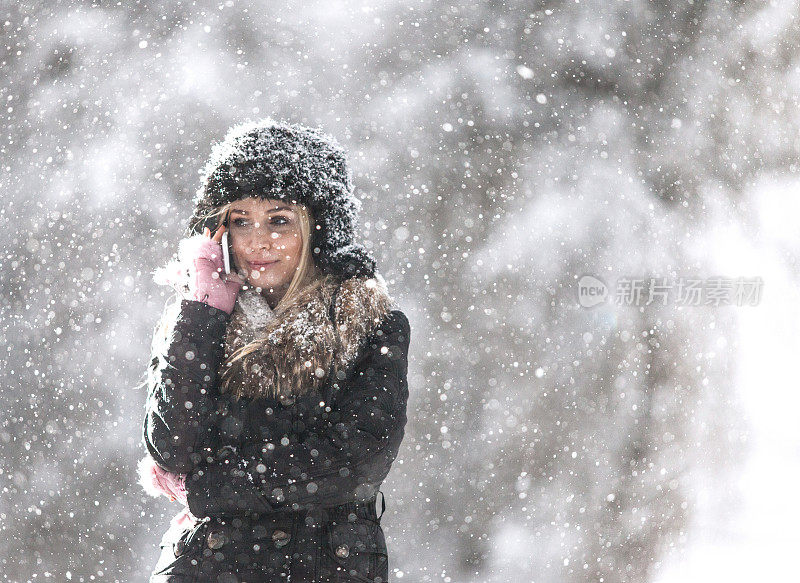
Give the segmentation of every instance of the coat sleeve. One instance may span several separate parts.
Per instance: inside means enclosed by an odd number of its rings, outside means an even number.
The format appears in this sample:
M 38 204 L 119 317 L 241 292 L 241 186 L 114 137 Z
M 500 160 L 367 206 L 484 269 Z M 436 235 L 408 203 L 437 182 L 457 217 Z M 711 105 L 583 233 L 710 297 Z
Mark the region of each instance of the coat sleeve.
M 333 383 L 338 395 L 332 409 L 299 434 L 285 437 L 279 442 L 248 442 L 237 448 L 223 448 L 222 454 L 195 470 L 186 480 L 188 506 L 195 516 L 219 516 L 240 514 L 245 511 L 264 512 L 295 510 L 312 505 L 332 505 L 370 497 L 388 474 L 404 435 L 408 395 L 407 370 L 410 330 L 407 318 L 401 311 L 394 309 L 367 343 L 362 355 L 346 378 Z
M 224 311 L 195 300 L 182 299 L 171 330 L 161 343 L 155 342 L 147 377 L 148 389 L 143 427 L 143 439 L 149 453 L 162 468 L 175 473 L 187 473 L 202 460 L 201 450 L 214 426 L 217 415 L 217 373 L 223 354 L 223 343 L 226 326 L 230 316 Z

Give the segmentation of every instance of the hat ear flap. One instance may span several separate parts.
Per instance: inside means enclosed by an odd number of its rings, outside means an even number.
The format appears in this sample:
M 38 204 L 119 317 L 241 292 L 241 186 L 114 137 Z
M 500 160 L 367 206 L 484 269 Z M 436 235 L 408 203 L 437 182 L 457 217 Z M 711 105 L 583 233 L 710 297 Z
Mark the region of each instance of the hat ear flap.
M 196 214 L 192 217 L 188 230 L 187 228 L 186 236 L 198 235 L 203 233 L 205 228 L 207 228 L 211 231 L 212 235 L 218 227 L 219 217 L 217 216 L 209 216 L 205 218 L 202 218 Z
M 375 277 L 376 262 L 362 245 L 353 243 L 346 246 L 338 248 L 328 253 L 327 258 L 328 267 L 334 272 L 342 274 L 345 278 L 356 277 Z

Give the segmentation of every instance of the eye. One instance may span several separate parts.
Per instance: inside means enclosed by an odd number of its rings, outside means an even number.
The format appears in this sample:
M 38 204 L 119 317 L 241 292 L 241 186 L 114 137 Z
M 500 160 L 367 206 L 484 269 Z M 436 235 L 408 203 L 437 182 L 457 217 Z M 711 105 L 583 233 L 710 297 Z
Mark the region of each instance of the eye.
M 291 219 L 283 215 L 279 215 L 269 218 L 270 224 L 277 226 L 283 226 L 287 225 L 291 223 Z M 240 217 L 232 220 L 232 224 L 238 227 L 250 227 L 250 222 L 245 218 Z

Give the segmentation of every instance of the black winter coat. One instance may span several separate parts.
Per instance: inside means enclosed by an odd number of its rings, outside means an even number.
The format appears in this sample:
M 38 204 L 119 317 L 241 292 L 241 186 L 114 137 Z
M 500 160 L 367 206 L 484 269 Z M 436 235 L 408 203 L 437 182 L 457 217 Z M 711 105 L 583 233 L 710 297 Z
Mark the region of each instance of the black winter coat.
M 148 451 L 162 468 L 186 475 L 189 511 L 201 520 L 187 528 L 171 528 L 161 540 L 161 554 L 150 581 L 164 583 L 213 582 L 330 581 L 384 582 L 388 580 L 388 552 L 373 501 L 398 452 L 406 422 L 408 349 L 410 337 L 409 321 L 401 310 L 391 310 L 361 346 L 348 372 L 329 376 L 321 386 L 295 398 L 243 397 L 237 400 L 218 390 L 218 372 L 223 356 L 223 340 L 230 314 L 197 301 L 184 299 L 165 352 L 153 355 L 148 376 L 150 383 L 142 435 Z

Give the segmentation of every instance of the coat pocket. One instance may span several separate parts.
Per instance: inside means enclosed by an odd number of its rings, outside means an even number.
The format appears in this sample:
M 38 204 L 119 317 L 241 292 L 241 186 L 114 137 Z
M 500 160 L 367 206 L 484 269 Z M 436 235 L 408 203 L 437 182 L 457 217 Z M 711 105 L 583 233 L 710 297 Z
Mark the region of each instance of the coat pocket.
M 383 532 L 379 523 L 368 519 L 359 518 L 353 521 L 327 522 L 324 531 L 322 545 L 323 554 L 320 569 L 321 580 L 333 583 L 357 582 L 362 583 L 386 583 L 388 579 L 388 554 Z

